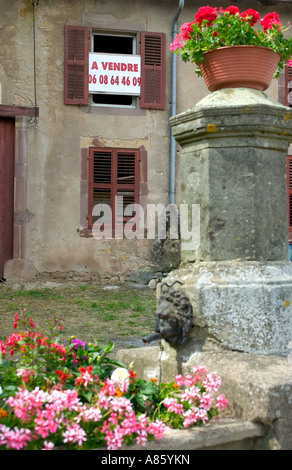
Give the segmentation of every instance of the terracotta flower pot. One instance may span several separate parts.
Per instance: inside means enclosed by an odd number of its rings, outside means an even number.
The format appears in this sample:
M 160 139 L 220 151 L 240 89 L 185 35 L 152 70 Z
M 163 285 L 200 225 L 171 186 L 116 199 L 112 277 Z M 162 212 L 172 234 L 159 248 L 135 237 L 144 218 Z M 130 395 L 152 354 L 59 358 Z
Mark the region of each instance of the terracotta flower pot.
M 204 53 L 204 59 L 203 63 L 199 65 L 205 81 L 206 85 L 211 92 L 224 88 L 235 88 L 242 87 L 251 88 L 263 91 L 267 89 L 270 85 L 281 56 L 270 49 L 263 47 L 244 45 L 238 46 L 228 46 L 220 48 Z

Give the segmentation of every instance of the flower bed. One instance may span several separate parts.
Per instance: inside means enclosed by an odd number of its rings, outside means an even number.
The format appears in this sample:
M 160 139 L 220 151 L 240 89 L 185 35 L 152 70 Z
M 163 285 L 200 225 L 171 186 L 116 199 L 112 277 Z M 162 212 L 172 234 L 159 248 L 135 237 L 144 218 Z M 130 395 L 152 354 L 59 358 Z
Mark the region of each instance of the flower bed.
M 49 334 L 37 333 L 32 317 L 24 310 L 15 315 L 14 328 L 20 330 L 9 335 L 5 342 L 0 341 L 0 449 L 27 450 L 50 450 L 55 448 L 72 449 L 92 449 L 105 446 L 110 450 L 118 450 L 123 445 L 138 444 L 142 446 L 149 440 L 162 438 L 165 426 L 181 429 L 203 424 L 218 416 L 219 410 L 225 408 L 227 400 L 219 391 L 221 380 L 215 373 L 211 373 L 203 366 L 195 367 L 190 375 L 183 377 L 178 375 L 172 383 L 158 383 L 153 379 L 149 381 L 137 379 L 134 371 L 119 362 L 108 357 L 114 346 L 111 342 L 105 348 L 93 343 L 87 344 L 73 337 L 67 345 L 62 344 L 58 335 L 62 332 L 62 320 L 56 316 L 48 322 Z

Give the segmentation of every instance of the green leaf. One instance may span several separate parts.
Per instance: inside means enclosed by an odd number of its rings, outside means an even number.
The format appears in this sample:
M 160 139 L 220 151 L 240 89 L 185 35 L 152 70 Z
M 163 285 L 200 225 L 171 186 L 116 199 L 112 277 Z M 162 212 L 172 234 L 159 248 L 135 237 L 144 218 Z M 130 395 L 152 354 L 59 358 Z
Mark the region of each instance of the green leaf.
M 114 342 L 109 342 L 106 347 L 104 351 L 104 354 L 109 354 L 114 348 Z

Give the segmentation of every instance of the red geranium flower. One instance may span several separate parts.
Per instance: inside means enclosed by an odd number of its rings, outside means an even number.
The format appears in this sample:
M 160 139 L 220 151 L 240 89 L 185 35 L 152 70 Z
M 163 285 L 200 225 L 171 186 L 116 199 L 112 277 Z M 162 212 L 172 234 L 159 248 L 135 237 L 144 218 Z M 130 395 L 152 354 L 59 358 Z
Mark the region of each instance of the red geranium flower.
M 220 7 L 220 11 L 221 13 L 225 13 L 227 12 L 232 15 L 234 15 L 240 12 L 239 11 L 239 10 L 237 6 L 231 6 L 227 7 L 224 11 L 222 7 Z
M 265 17 L 261 19 L 260 23 L 263 27 L 264 32 L 266 33 L 267 30 L 273 28 L 273 25 L 278 25 L 278 31 L 280 31 L 282 27 L 282 25 L 280 21 L 279 20 L 279 16 L 276 12 L 272 12 L 265 15 Z
M 70 376 L 68 375 L 70 374 L 67 374 L 60 370 L 56 370 L 55 372 L 59 377 L 61 383 L 64 384 Z
M 244 20 L 245 21 L 249 22 L 251 26 L 254 26 L 256 24 L 260 17 L 259 13 L 253 9 L 249 9 L 241 13 L 241 15 L 240 15 Z
M 194 15 L 195 21 L 197 23 L 198 23 L 200 27 L 205 19 L 208 23 L 206 24 L 209 26 L 216 20 L 217 16 L 217 8 L 213 8 L 209 6 L 205 6 L 207 7 L 203 7 L 199 8 L 198 12 Z

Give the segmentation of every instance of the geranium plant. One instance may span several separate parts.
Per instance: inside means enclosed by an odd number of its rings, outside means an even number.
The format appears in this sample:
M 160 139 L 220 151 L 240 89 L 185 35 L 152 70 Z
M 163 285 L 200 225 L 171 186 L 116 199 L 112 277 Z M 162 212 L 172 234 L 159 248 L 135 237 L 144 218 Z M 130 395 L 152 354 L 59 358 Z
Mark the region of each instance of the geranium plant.
M 286 60 L 290 59 L 292 52 L 292 38 L 285 37 L 284 34 L 287 30 L 281 23 L 279 16 L 276 12 L 267 13 L 262 19 L 257 11 L 250 9 L 240 12 L 237 6 L 230 6 L 225 9 L 206 6 L 200 8 L 194 16 L 194 21 L 182 24 L 179 32 L 170 46 L 171 51 L 180 55 L 183 61 L 197 64 L 196 72 L 199 76 L 203 76 L 198 65 L 203 62 L 205 52 L 227 46 L 250 45 L 269 48 L 275 52 L 281 54 L 281 58 L 274 76 L 276 79 L 279 75 L 280 71 L 284 66 Z
M 208 372 L 204 365 L 194 368 L 191 375 L 177 376 L 172 383 L 159 383 L 155 378 L 148 380 L 138 379 L 131 365 L 127 368 L 121 363 L 107 357 L 114 347 L 114 343 L 110 343 L 104 348 L 96 344 L 88 344 L 72 336 L 68 344 L 62 345 L 58 336 L 62 329 L 62 320 L 54 316 L 49 322 L 49 334 L 38 333 L 30 313 L 25 309 L 15 315 L 14 328 L 22 330 L 8 336 L 5 342 L 0 341 L 0 450 L 11 449 L 15 450 L 90 449 L 105 447 L 110 450 L 116 450 L 125 445 L 137 444 L 144 446 L 149 440 L 162 438 L 166 425 L 178 429 L 205 423 L 217 416 L 220 408 L 224 409 L 228 401 L 218 392 L 222 381 L 216 374 Z

